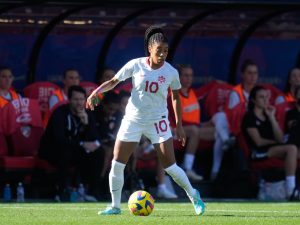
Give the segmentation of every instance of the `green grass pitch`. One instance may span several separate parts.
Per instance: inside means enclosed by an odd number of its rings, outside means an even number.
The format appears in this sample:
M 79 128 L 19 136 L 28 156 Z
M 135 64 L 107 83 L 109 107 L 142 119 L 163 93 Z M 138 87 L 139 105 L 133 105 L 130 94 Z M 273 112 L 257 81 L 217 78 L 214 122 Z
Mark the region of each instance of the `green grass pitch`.
M 126 224 L 131 225 L 182 225 L 186 224 L 191 225 L 195 224 L 220 225 L 275 225 L 279 224 L 286 225 L 300 225 L 300 203 L 281 203 L 233 202 L 229 203 L 223 202 L 208 202 L 206 212 L 202 217 L 195 215 L 191 203 L 166 203 L 156 202 L 153 213 L 147 217 L 134 216 L 130 214 L 126 204 L 122 204 L 122 214 L 115 216 L 97 216 L 98 209 L 104 209 L 108 203 L 27 203 L 18 204 L 14 203 L 0 204 L 0 225 L 101 225 L 105 224 L 120 225 Z

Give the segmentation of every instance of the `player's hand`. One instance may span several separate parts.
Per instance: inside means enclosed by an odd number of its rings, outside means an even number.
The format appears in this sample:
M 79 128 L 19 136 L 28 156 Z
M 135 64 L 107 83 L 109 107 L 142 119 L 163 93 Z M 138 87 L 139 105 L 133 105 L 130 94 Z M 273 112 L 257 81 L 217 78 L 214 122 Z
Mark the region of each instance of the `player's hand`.
M 78 109 L 77 115 L 80 119 L 83 124 L 86 125 L 88 124 L 88 115 L 84 108 L 79 110 Z
M 88 153 L 93 152 L 100 146 L 98 145 L 93 141 L 88 141 L 83 143 L 83 147 L 86 151 Z
M 97 91 L 93 91 L 87 99 L 86 106 L 87 110 L 88 109 L 94 110 L 94 107 L 99 105 L 100 101 L 99 95 L 98 95 Z
M 275 113 L 276 111 L 274 106 L 269 105 L 265 108 L 265 112 L 266 114 L 269 118 L 270 119 L 275 118 Z
M 177 138 L 182 144 L 182 146 L 185 146 L 186 142 L 186 136 L 183 128 L 182 125 L 177 125 L 176 130 L 175 129 Z

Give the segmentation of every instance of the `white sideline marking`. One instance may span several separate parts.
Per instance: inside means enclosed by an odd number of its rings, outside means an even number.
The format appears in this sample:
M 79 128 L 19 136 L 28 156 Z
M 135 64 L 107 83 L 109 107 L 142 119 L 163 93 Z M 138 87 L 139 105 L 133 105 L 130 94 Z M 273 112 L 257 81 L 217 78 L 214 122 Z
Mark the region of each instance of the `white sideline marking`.
M 83 210 L 96 211 L 101 210 L 102 207 L 97 207 L 93 208 L 89 207 L 79 207 L 77 206 L 73 207 L 67 206 L 61 207 L 63 206 L 54 207 L 56 206 L 42 208 L 29 206 L 27 205 L 23 205 L 25 206 L 1 206 L 1 208 L 12 209 L 35 210 L 39 211 L 48 210 L 59 210 L 62 208 L 65 210 Z M 243 213 L 283 213 L 300 214 L 300 210 L 295 211 L 281 210 L 239 210 L 229 209 L 224 210 L 220 209 L 215 210 L 211 210 L 207 208 L 206 212 L 218 212 Z M 177 209 L 164 209 L 156 208 L 153 210 L 158 211 L 165 211 L 174 212 L 179 210 Z M 122 210 L 126 211 L 128 209 L 122 207 Z

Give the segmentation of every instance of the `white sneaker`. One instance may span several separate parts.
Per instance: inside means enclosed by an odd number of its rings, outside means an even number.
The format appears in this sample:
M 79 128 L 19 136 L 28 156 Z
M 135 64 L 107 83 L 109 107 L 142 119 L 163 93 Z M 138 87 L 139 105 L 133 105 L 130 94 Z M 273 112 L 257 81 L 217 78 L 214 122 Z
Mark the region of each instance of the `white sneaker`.
M 84 198 L 85 201 L 90 202 L 98 202 L 98 200 L 93 196 L 89 195 L 85 195 Z
M 199 182 L 199 181 L 203 180 L 203 177 L 201 175 L 195 174 L 197 173 L 193 170 L 187 170 L 186 173 L 187 177 L 193 181 L 195 182 Z
M 179 198 L 178 197 L 175 193 L 173 193 L 166 188 L 158 188 L 157 195 L 158 198 L 173 199 Z
M 60 195 L 55 195 L 54 200 L 55 201 L 57 202 L 61 202 L 61 200 L 59 196 Z

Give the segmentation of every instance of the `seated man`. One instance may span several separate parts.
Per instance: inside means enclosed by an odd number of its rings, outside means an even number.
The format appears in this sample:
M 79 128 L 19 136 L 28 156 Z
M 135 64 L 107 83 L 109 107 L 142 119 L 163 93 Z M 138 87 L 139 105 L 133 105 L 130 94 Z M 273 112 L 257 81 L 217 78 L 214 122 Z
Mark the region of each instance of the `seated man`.
M 4 107 L 5 105 L 11 101 L 19 98 L 20 96 L 13 90 L 12 89 L 13 75 L 11 69 L 7 67 L 0 67 L 0 109 Z
M 51 116 L 45 132 L 41 140 L 41 144 L 39 153 L 40 157 L 46 160 L 58 168 L 58 187 L 59 195 L 61 198 L 65 196 L 71 184 L 69 171 L 70 167 L 74 167 L 80 173 L 80 181 L 88 185 L 90 194 L 96 195 L 100 185 L 100 179 L 101 167 L 103 159 L 100 143 L 92 114 L 85 110 L 86 98 L 85 90 L 79 86 L 71 86 L 68 91 L 69 103 L 61 106 L 56 109 Z
M 95 123 L 101 142 L 102 146 L 105 151 L 105 155 L 103 168 L 101 174 L 101 178 L 104 178 L 108 174 L 110 166 L 110 162 L 112 159 L 113 153 L 113 149 L 116 136 L 118 130 L 121 122 L 122 116 L 118 111 L 120 107 L 120 100 L 118 94 L 111 92 L 107 92 L 100 103 L 100 105 L 96 107 L 94 111 L 92 111 L 95 119 Z

